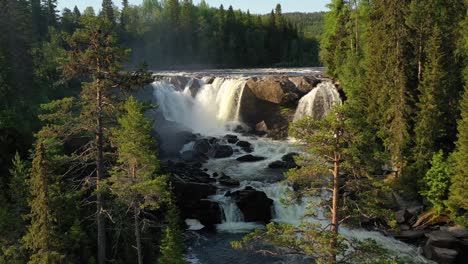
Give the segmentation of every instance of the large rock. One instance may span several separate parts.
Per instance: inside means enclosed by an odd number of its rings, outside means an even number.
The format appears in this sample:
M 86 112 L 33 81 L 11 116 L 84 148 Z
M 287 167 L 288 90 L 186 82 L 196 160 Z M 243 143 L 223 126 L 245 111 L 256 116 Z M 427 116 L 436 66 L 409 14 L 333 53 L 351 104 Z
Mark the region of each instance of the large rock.
M 175 87 L 177 90 L 182 91 L 185 89 L 186 85 L 190 82 L 191 78 L 190 77 L 180 76 L 172 76 L 168 77 L 165 77 L 164 79 Z
M 190 201 L 177 202 L 181 212 L 181 217 L 184 219 L 198 219 L 200 222 L 202 224 L 208 228 L 214 228 L 214 225 L 218 224 L 222 222 L 222 216 L 221 218 L 222 213 L 221 209 L 218 203 L 205 199 L 200 199 L 202 200 Z
M 188 83 L 187 85 L 192 97 L 196 97 L 201 87 L 200 80 L 196 79 L 191 79 Z
M 265 160 L 265 157 L 258 156 L 254 156 L 250 154 L 246 155 L 236 158 L 238 159 L 235 160 L 242 162 L 256 162 L 260 161 Z
M 223 173 L 218 179 L 218 182 L 223 185 L 231 187 L 239 186 L 240 184 L 241 183 L 237 180 L 233 179 L 232 178 L 228 176 Z
M 262 222 L 266 223 L 270 221 L 272 217 L 271 211 L 271 207 L 273 204 L 273 200 L 269 199 L 264 192 L 256 190 L 251 187 L 246 187 L 245 189 L 234 192 L 229 194 L 236 203 L 239 208 L 243 214 L 245 221 L 250 222 Z
M 298 89 L 294 83 L 290 81 L 287 77 L 281 76 L 265 76 L 267 77 L 257 78 L 258 77 L 250 78 L 246 83 L 246 88 L 250 90 L 256 97 L 256 98 L 276 104 L 287 104 L 298 100 L 303 93 Z
M 268 165 L 269 168 L 276 169 L 287 169 L 296 168 L 297 166 L 296 161 L 295 163 L 294 157 L 300 155 L 294 152 L 292 152 L 285 155 L 279 160 L 273 162 Z
M 246 141 L 239 141 L 235 144 L 238 146 L 242 148 L 242 150 L 248 153 L 254 152 L 253 151 L 253 149 L 252 144 Z
M 320 80 L 314 77 L 306 76 L 299 76 L 297 77 L 289 77 L 289 80 L 295 84 L 298 90 L 304 94 L 306 94 L 312 90 L 317 84 L 321 82 Z
M 268 133 L 269 130 L 267 125 L 263 119 L 262 121 L 256 124 L 255 127 L 255 132 L 257 132 L 257 133 L 262 135 Z
M 406 209 L 402 209 L 404 210 L 400 210 L 395 213 L 395 218 L 398 224 L 402 224 L 407 223 L 408 220 L 410 219 L 411 215 Z
M 204 154 L 208 154 L 208 153 L 211 148 L 211 144 L 210 144 L 208 139 L 200 139 L 196 141 L 195 142 L 193 146 L 193 151 L 197 153 Z
M 290 110 L 291 114 L 285 115 L 286 111 L 282 111 L 285 109 L 295 109 L 296 105 L 290 106 L 284 106 L 274 103 L 257 98 L 250 89 L 245 88 L 243 92 L 240 105 L 239 114 L 243 122 L 250 127 L 255 129 L 256 125 L 263 121 L 268 129 L 269 134 L 278 131 L 285 131 L 284 136 L 287 136 L 287 128 L 294 115 L 294 110 Z
M 451 232 L 442 230 L 438 230 L 425 235 L 429 238 L 428 239 L 424 247 L 424 253 L 427 258 L 437 261 L 439 263 L 468 263 L 468 254 L 466 253 L 468 249 L 468 240 L 455 237 Z
M 425 235 L 428 237 L 427 245 L 444 248 L 452 248 L 456 247 L 459 242 L 459 240 L 450 233 L 446 231 L 445 231 L 437 230 Z
M 429 252 L 427 253 L 426 253 L 429 258 L 441 264 L 449 264 L 456 263 L 456 260 L 459 253 L 455 250 L 446 248 L 431 247 Z
M 229 142 L 227 143 L 234 144 L 239 141 L 238 137 L 236 135 L 227 134 L 224 138 Z
M 212 156 L 215 158 L 224 158 L 232 156 L 234 152 L 231 146 L 227 145 L 216 145 L 214 149 L 213 148 L 213 152 Z
M 216 193 L 217 188 L 210 184 L 184 181 L 184 180 L 177 176 L 171 177 L 171 182 L 173 187 L 176 200 L 181 212 L 181 217 L 184 219 L 198 219 L 201 223 L 209 228 L 213 228 L 214 225 L 221 223 L 221 210 L 218 203 L 208 200 L 207 197 Z

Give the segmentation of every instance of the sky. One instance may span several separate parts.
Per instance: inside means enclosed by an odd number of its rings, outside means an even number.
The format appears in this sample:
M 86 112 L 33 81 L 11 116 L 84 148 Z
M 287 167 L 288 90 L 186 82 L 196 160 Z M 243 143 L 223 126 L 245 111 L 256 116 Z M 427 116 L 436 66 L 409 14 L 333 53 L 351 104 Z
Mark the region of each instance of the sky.
M 244 11 L 249 9 L 251 13 L 260 14 L 269 13 L 279 2 L 282 6 L 283 13 L 290 12 L 310 12 L 325 11 L 327 10 L 326 5 L 332 1 L 330 0 L 205 0 L 210 6 L 219 7 L 222 3 L 227 10 L 228 5 L 232 5 L 234 9 L 240 9 Z M 81 12 L 88 6 L 92 6 L 96 11 L 101 9 L 101 0 L 58 0 L 58 10 L 62 10 L 66 7 L 72 9 L 76 4 Z M 141 4 L 143 0 L 129 0 L 129 3 L 133 5 L 137 5 Z M 113 3 L 120 7 L 121 5 L 121 0 L 114 0 Z M 198 4 L 201 0 L 193 0 L 194 4 Z

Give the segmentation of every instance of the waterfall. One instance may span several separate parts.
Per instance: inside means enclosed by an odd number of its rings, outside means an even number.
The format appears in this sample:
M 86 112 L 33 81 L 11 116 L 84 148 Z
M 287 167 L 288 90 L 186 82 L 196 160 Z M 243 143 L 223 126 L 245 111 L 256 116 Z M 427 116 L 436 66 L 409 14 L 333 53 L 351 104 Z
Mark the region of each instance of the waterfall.
M 170 83 L 163 81 L 158 81 L 153 83 L 153 94 L 157 101 L 161 112 L 166 120 L 174 122 L 184 126 L 195 132 L 206 134 L 220 134 L 225 132 L 227 123 L 233 121 L 238 121 L 239 115 L 240 100 L 245 86 L 245 79 L 234 79 L 216 78 L 212 84 L 203 84 L 195 98 L 193 97 L 189 88 L 192 80 L 189 82 L 183 91 L 179 91 Z
M 222 232 L 237 233 L 243 233 L 251 230 L 264 228 L 264 226 L 260 224 L 249 222 L 244 222 L 244 217 L 241 211 L 233 200 L 229 197 L 227 197 L 223 194 L 218 194 L 210 197 L 212 200 L 218 202 L 221 208 L 223 218 L 222 223 L 217 225 L 217 230 Z
M 300 99 L 296 112 L 294 116 L 294 122 L 306 116 L 311 116 L 315 119 L 319 119 L 325 116 L 330 110 L 335 103 L 341 104 L 341 100 L 338 92 L 335 87 L 330 81 L 320 83 L 317 87 L 313 89 L 306 95 Z

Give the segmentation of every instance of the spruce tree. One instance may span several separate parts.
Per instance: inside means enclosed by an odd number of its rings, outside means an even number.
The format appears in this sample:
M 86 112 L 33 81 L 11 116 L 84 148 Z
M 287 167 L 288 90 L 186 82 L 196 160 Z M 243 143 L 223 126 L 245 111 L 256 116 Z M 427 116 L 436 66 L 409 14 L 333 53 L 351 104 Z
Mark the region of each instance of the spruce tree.
M 450 181 L 449 168 L 449 164 L 445 160 L 444 153 L 440 151 L 434 155 L 431 162 L 431 168 L 427 172 L 423 179 L 424 186 L 421 192 L 422 195 L 427 198 L 429 202 L 431 202 L 437 213 L 442 213 L 445 207 L 444 202 L 447 198 L 449 185 Z
M 347 6 L 343 0 L 333 0 L 328 6 L 330 10 L 325 17 L 325 29 L 324 36 L 322 39 L 320 55 L 322 60 L 327 67 L 327 73 L 334 77 L 338 77 L 338 69 L 342 64 L 345 57 L 344 51 L 346 50 L 347 44 L 345 41 L 347 33 L 346 32 L 346 26 L 349 16 Z
M 54 200 L 56 195 L 56 180 L 53 176 L 51 165 L 46 155 L 46 150 L 42 142 L 38 142 L 36 148 L 35 156 L 32 163 L 31 179 L 29 183 L 31 194 L 31 198 L 30 202 L 31 212 L 27 217 L 32 221 L 26 234 L 23 238 L 23 242 L 26 248 L 30 250 L 32 254 L 28 263 L 33 264 L 52 263 L 63 263 L 65 255 L 59 249 L 60 246 L 59 237 L 56 231 L 56 226 L 57 216 L 54 211 Z
M 428 168 L 429 163 L 434 153 L 441 149 L 441 140 L 444 135 L 444 127 L 441 121 L 442 117 L 442 109 L 446 107 L 442 100 L 444 96 L 443 91 L 448 84 L 448 75 L 446 71 L 447 66 L 444 62 L 445 58 L 445 54 L 442 49 L 442 39 L 440 29 L 436 26 L 430 39 L 427 49 L 428 58 L 423 73 L 422 80 L 418 89 L 420 93 L 417 105 L 418 111 L 416 115 L 415 136 L 415 151 L 414 155 L 416 170 L 420 178 L 424 175 Z
M 28 208 L 28 199 L 29 195 L 27 182 L 29 177 L 30 164 L 26 161 L 21 158 L 17 151 L 12 162 L 12 167 L 9 171 L 11 175 L 10 186 L 10 195 L 15 204 L 14 210 L 18 221 Z
M 176 206 L 172 200 L 169 204 L 169 209 L 167 213 L 166 218 L 167 225 L 164 230 L 163 237 L 161 243 L 160 249 L 161 255 L 160 260 L 159 258 L 160 263 L 169 264 L 182 264 L 186 263 L 183 253 L 183 237 L 182 231 L 180 227 L 179 220 L 180 220 L 178 211 Z
M 409 86 L 408 65 L 409 56 L 408 29 L 404 22 L 408 12 L 408 1 L 394 0 L 387 1 L 374 1 L 370 10 L 370 21 L 368 39 L 367 79 L 366 84 L 369 123 L 374 125 L 385 148 L 390 157 L 390 165 L 398 177 L 404 168 L 409 136 L 409 126 L 408 122 L 409 112 Z
M 452 218 L 458 223 L 464 226 L 468 227 L 468 169 L 466 165 L 468 158 L 468 86 L 465 86 L 465 92 L 461 104 L 462 118 L 459 120 L 457 148 L 453 155 L 454 166 L 453 171 L 453 175 L 451 179 L 451 184 L 449 197 L 447 203 L 448 207 L 451 212 Z
M 113 4 L 112 0 L 103 0 L 102 3 L 102 9 L 101 13 L 103 17 L 107 19 L 113 24 L 115 23 L 114 7 Z
M 113 130 L 113 142 L 117 146 L 118 160 L 118 165 L 114 167 L 109 180 L 111 184 L 110 188 L 117 197 L 132 210 L 134 221 L 135 236 L 138 261 L 139 264 L 143 264 L 142 241 L 141 236 L 140 215 L 141 211 L 148 208 L 153 209 L 158 209 L 160 205 L 167 200 L 166 177 L 161 176 L 157 177 L 155 175 L 159 168 L 159 161 L 156 156 L 155 147 L 156 143 L 151 135 L 152 122 L 145 117 L 143 113 L 143 105 L 139 103 L 131 96 L 126 102 L 124 108 L 125 114 L 118 120 L 120 125 L 117 129 Z

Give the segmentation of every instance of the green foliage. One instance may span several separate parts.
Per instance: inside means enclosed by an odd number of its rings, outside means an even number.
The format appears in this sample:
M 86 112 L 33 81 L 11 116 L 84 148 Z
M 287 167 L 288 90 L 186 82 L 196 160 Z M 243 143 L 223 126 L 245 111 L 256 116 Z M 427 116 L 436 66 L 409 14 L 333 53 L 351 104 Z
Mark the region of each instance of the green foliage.
M 454 163 L 453 174 L 451 181 L 450 192 L 447 204 L 448 207 L 451 212 L 452 218 L 458 223 L 464 226 L 468 226 L 468 195 L 467 191 L 468 185 L 468 169 L 466 165 L 468 158 L 468 90 L 465 85 L 465 94 L 464 94 L 461 106 L 462 112 L 462 119 L 460 119 L 458 128 L 459 138 L 457 142 L 457 150 L 452 154 Z
M 54 205 L 59 193 L 57 193 L 57 181 L 53 177 L 53 173 L 50 162 L 47 157 L 47 153 L 42 143 L 38 143 L 34 159 L 33 158 L 30 184 L 31 198 L 30 202 L 31 212 L 28 217 L 31 221 L 26 234 L 23 238 L 24 246 L 31 251 L 31 256 L 28 263 L 34 264 L 47 263 L 60 263 L 64 261 L 65 255 L 60 250 L 61 245 L 59 236 L 56 230 L 57 216 Z
M 319 224 L 315 224 L 304 220 L 299 226 L 295 226 L 288 224 L 271 223 L 267 225 L 266 230 L 257 230 L 247 235 L 240 241 L 233 241 L 231 244 L 234 249 L 255 250 L 264 245 L 275 245 L 287 250 L 294 254 L 303 254 L 310 257 L 313 257 L 316 263 L 330 263 L 329 255 L 333 254 L 338 255 L 338 263 L 400 263 L 394 262 L 397 258 L 390 255 L 390 253 L 379 245 L 373 240 L 369 239 L 359 240 L 349 240 L 338 234 L 338 245 L 333 252 L 330 246 L 330 240 L 337 235 Z
M 19 219 L 24 212 L 27 208 L 27 204 L 29 193 L 27 190 L 27 183 L 29 176 L 30 164 L 26 161 L 21 158 L 18 152 L 17 152 L 12 162 L 12 169 L 10 169 L 11 178 L 10 183 L 10 192 L 11 192 L 10 196 L 13 201 L 15 201 L 15 210 Z
M 449 168 L 449 164 L 445 161 L 444 154 L 441 150 L 438 153 L 434 154 L 433 158 L 431 162 L 432 167 L 429 169 L 423 179 L 425 187 L 420 193 L 429 200 L 432 204 L 438 213 L 440 213 L 445 209 L 444 202 L 447 198 L 450 181 Z
M 281 13 L 273 14 L 273 25 L 263 16 L 243 12 L 229 8 L 211 8 L 205 2 L 195 6 L 192 1 L 187 0 L 183 1 L 171 0 L 169 1 L 144 1 L 141 6 L 131 6 L 127 9 L 128 17 L 122 37 L 124 46 L 132 47 L 134 51 L 132 61 L 139 62 L 143 58 L 150 63 L 151 68 L 186 67 L 242 67 L 284 65 L 290 66 L 299 65 L 319 65 L 318 56 L 318 42 L 313 38 L 306 38 L 294 24 L 283 17 Z M 278 24 L 274 21 L 283 21 Z
M 167 200 L 167 178 L 162 176 L 154 177 L 159 168 L 159 161 L 156 156 L 155 151 L 156 141 L 151 137 L 152 122 L 145 117 L 143 113 L 144 106 L 131 96 L 126 102 L 124 106 L 125 113 L 119 120 L 120 127 L 113 130 L 113 142 L 117 146 L 118 160 L 117 158 L 118 165 L 111 171 L 112 177 L 108 179 L 111 184 L 111 190 L 127 205 L 132 206 L 136 203 L 138 207 L 142 209 L 149 208 L 156 209 Z
M 169 208 L 168 212 L 166 216 L 167 225 L 164 231 L 162 239 L 160 248 L 161 256 L 159 260 L 160 264 L 182 264 L 186 263 L 184 258 L 183 237 L 182 231 L 180 227 L 179 220 L 179 214 L 177 208 L 173 202 L 169 203 Z

